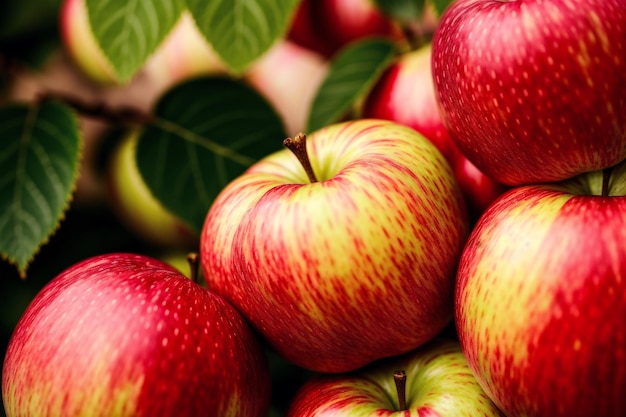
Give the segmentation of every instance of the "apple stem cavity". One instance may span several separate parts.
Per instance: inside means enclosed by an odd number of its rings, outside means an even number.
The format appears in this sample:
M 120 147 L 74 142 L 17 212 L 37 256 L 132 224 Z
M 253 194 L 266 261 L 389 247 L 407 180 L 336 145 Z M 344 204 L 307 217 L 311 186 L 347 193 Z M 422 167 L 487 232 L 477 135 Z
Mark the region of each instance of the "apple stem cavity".
M 311 165 L 306 146 L 306 135 L 303 133 L 299 133 L 293 138 L 287 138 L 283 141 L 283 145 L 291 151 L 297 158 L 303 167 L 306 173 L 308 178 L 311 183 L 318 182 Z
M 407 410 L 406 403 L 406 374 L 404 370 L 396 371 L 393 375 L 397 393 L 399 407 L 399 411 L 403 411 Z
M 197 284 L 199 284 L 199 276 L 198 269 L 199 265 L 198 258 L 198 254 L 194 252 L 192 252 L 187 255 L 187 261 L 190 268 L 190 277 L 193 282 Z

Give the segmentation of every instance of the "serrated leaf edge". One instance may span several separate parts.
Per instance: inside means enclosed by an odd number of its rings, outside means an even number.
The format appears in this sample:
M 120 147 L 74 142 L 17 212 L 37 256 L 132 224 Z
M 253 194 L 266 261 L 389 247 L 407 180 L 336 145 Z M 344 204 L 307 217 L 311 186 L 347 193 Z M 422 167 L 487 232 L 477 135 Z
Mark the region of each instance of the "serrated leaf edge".
M 44 246 L 48 244 L 51 238 L 60 228 L 62 223 L 65 219 L 70 206 L 73 201 L 83 160 L 84 134 L 80 125 L 80 120 L 74 111 L 66 106 L 65 107 L 69 110 L 76 128 L 79 139 L 78 154 L 78 162 L 74 168 L 72 186 L 65 204 L 62 209 L 61 214 L 45 238 L 40 242 L 38 246 L 28 259 L 25 261 L 24 265 L 20 265 L 18 261 L 7 254 L 0 252 L 0 258 L 12 265 L 16 268 L 21 279 L 26 279 L 28 268 Z M 40 105 L 31 105 L 31 111 L 38 112 Z

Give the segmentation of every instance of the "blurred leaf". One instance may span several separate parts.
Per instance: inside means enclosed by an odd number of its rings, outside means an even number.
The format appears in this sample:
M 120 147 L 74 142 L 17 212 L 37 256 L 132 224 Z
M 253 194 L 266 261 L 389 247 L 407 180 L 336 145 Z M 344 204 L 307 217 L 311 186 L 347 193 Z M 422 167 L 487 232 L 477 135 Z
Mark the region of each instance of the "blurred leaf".
M 15 105 L 0 110 L 0 135 L 5 143 L 0 150 L 0 255 L 11 263 L 15 264 L 21 276 L 25 277 L 27 267 L 41 247 L 56 230 L 68 207 L 77 178 L 80 159 L 80 139 L 77 119 L 67 107 L 56 102 L 46 102 L 38 106 Z
M 394 57 L 395 49 L 391 41 L 383 39 L 369 39 L 352 44 L 338 53 L 331 63 L 327 76 L 314 99 L 308 121 L 307 131 L 311 132 L 337 121 L 344 116 L 354 103 L 370 89 Z
M 408 21 L 417 19 L 422 15 L 425 7 L 426 0 L 375 0 L 377 7 L 385 14 L 395 20 L 402 21 Z
M 444 11 L 446 10 L 449 5 L 453 3 L 454 0 L 429 0 L 434 6 L 438 16 L 441 16 Z
M 86 0 L 91 28 L 98 42 L 111 63 L 120 81 L 125 84 L 141 68 L 147 59 L 160 44 L 178 20 L 184 8 L 184 0 L 136 0 L 132 1 L 122 0 Z
M 140 172 L 151 191 L 164 206 L 200 233 L 207 212 L 214 199 L 224 186 L 259 159 L 283 147 L 282 142 L 286 136 L 285 129 L 279 116 L 270 104 L 252 88 L 238 81 L 223 77 L 203 77 L 179 84 L 163 96 L 158 102 L 154 112 L 156 119 L 140 136 L 137 151 L 137 161 Z
M 200 30 L 226 64 L 236 73 L 241 73 L 257 58 L 270 48 L 277 39 L 284 35 L 291 20 L 292 14 L 300 0 L 212 0 L 208 2 L 203 0 L 187 0 L 188 6 Z

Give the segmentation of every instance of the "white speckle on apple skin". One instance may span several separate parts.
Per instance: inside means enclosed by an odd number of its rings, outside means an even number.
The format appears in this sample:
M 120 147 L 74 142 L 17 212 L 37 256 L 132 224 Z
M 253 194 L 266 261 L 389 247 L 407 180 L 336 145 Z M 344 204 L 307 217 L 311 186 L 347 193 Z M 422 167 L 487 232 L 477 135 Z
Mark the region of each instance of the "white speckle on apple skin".
M 196 415 L 222 410 L 221 415 L 264 417 L 269 405 L 269 371 L 258 342 L 239 314 L 220 298 L 194 283 L 168 266 L 138 255 L 113 254 L 86 260 L 70 268 L 49 283 L 33 301 L 17 327 L 9 347 L 3 372 L 3 392 L 9 416 L 24 415 L 21 411 L 26 407 L 36 415 L 87 415 L 100 417 L 119 416 Z M 241 410 L 231 408 L 233 402 L 241 404 Z M 216 395 L 203 396 L 207 389 Z M 189 300 L 189 309 L 183 308 L 185 300 Z M 250 377 L 260 382 L 251 384 Z

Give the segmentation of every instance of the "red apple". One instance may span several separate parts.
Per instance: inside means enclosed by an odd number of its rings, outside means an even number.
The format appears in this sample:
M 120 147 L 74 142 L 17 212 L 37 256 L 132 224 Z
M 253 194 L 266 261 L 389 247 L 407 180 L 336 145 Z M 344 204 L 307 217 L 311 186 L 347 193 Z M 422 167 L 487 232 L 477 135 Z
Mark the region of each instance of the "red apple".
M 319 0 L 300 0 L 293 16 L 292 21 L 287 34 L 287 40 L 313 51 L 327 58 L 331 58 L 335 51 L 335 47 L 326 40 L 319 25 L 316 16 Z
M 626 71 L 626 3 L 622 0 L 547 0 L 543 1 L 529 0 L 499 1 L 487 0 L 458 0 L 449 7 L 441 18 L 433 43 L 433 74 L 446 125 L 459 148 L 479 169 L 498 181 L 510 185 L 557 181 L 585 172 L 604 169 L 626 159 L 626 83 L 623 76 Z
M 289 406 L 287 417 L 321 417 L 325 416 L 342 417 L 405 417 L 411 415 L 422 417 L 459 416 L 505 417 L 486 395 L 470 371 L 458 341 L 449 339 L 437 339 L 408 354 L 375 363 L 354 373 L 337 375 L 318 375 L 307 381 L 296 393 Z
M 626 162 L 614 169 L 603 195 L 603 173 L 593 172 L 561 183 L 520 186 L 505 193 L 486 211 L 475 227 L 463 253 L 458 274 L 455 317 L 460 340 L 470 366 L 484 390 L 509 417 L 528 416 L 540 417 L 557 416 L 580 417 L 594 416 L 615 417 L 626 415 L 626 255 Z
M 265 416 L 269 408 L 269 371 L 264 353 L 255 335 L 237 311 L 221 298 L 188 279 L 171 267 L 153 258 L 130 254 L 108 254 L 87 259 L 72 266 L 57 276 L 34 298 L 15 328 L 5 358 L 2 376 L 2 394 L 7 417 L 76 416 L 190 416 L 210 415 L 229 416 Z
M 475 219 L 507 188 L 486 175 L 472 164 L 460 151 L 450 137 L 442 118 L 436 96 L 431 67 L 432 48 L 429 43 L 416 50 L 400 55 L 385 71 L 366 98 L 362 110 L 363 117 L 391 120 L 408 126 L 418 131 L 433 143 L 443 154 L 451 165 L 466 199 L 471 218 Z
M 390 121 L 362 119 L 331 125 L 313 133 L 303 146 L 300 135 L 293 141 L 302 147 L 296 152 L 305 164 L 310 160 L 312 172 L 308 175 L 296 156 L 286 149 L 262 159 L 226 187 L 217 197 L 207 215 L 201 237 L 201 264 L 209 287 L 232 302 L 282 356 L 302 368 L 323 372 L 343 372 L 356 369 L 377 359 L 407 352 L 432 339 L 450 322 L 455 275 L 459 255 L 469 230 L 463 198 L 447 162 L 432 144 L 412 129 Z
M 296 11 L 289 31 L 288 38 L 297 43 L 330 58 L 340 49 L 352 42 L 369 37 L 385 37 L 400 43 L 406 42 L 404 35 L 400 26 L 381 11 L 373 0 L 302 0 Z

